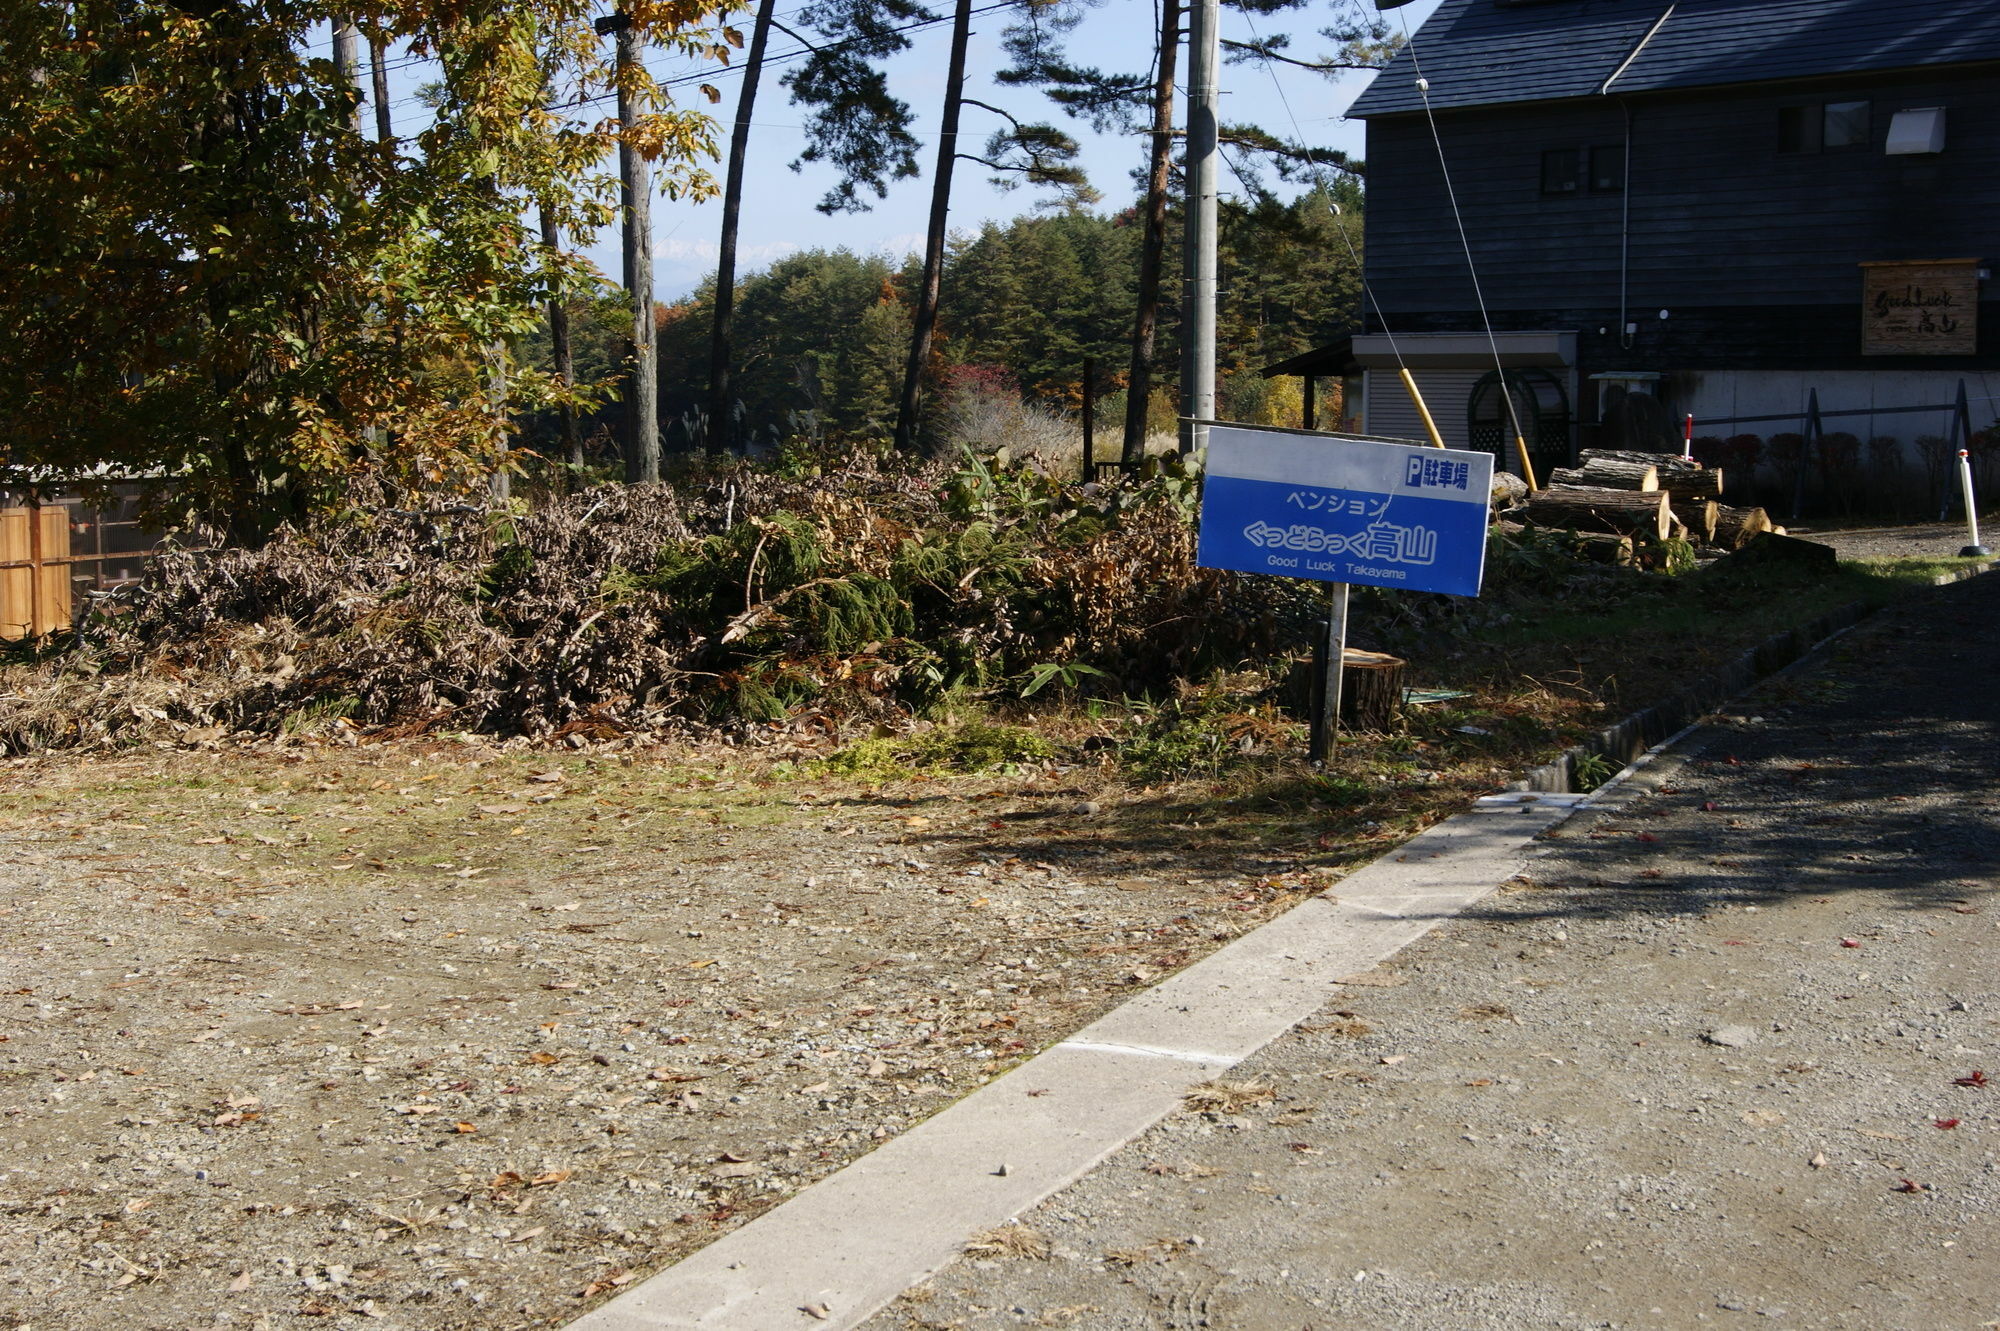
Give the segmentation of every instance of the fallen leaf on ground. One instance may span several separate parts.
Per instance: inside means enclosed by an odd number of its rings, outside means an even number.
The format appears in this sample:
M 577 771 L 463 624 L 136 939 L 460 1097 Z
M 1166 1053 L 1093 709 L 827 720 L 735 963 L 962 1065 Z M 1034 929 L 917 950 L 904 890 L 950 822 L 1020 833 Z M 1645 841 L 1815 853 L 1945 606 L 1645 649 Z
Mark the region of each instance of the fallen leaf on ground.
M 1216 1079 L 1191 1087 L 1182 1097 L 1188 1108 L 1201 1112 L 1222 1112 L 1233 1113 L 1252 1106 L 1269 1102 L 1275 1099 L 1276 1091 L 1269 1084 L 1253 1081 L 1233 1081 L 1225 1079 Z
M 989 1230 L 972 1238 L 965 1246 L 964 1251 L 969 1256 L 992 1258 L 1020 1258 L 1043 1260 L 1049 1256 L 1052 1250 L 1048 1239 L 1031 1227 L 1016 1223 Z
M 1336 978 L 1335 983 L 1349 986 L 1385 988 L 1402 986 L 1407 983 L 1407 977 L 1397 972 L 1379 969 Z
M 1968 1075 L 1954 1079 L 1954 1085 L 1975 1088 L 1983 1088 L 1989 1084 L 1989 1080 L 1983 1070 L 1975 1070 Z

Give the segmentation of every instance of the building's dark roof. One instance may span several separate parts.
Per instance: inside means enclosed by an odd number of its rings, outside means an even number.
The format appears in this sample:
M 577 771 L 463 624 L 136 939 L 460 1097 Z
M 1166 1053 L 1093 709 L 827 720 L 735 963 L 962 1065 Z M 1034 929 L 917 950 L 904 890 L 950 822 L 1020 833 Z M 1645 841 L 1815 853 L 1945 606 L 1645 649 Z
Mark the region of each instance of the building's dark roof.
M 1352 347 L 1353 338 L 1348 335 L 1329 344 L 1300 353 L 1283 361 L 1261 368 L 1262 377 L 1293 376 L 1327 377 L 1342 374 L 1355 363 Z
M 1542 3 L 1495 0 L 1445 0 L 1404 51 L 1368 87 L 1347 114 L 1362 118 L 1424 109 L 1415 81 L 1419 64 L 1428 81 L 1431 106 L 1439 109 L 1591 96 L 1603 91 L 1629 93 L 2000 60 L 2000 5 L 1991 0 L 1678 0 L 1667 19 L 1668 0 L 1546 0 Z

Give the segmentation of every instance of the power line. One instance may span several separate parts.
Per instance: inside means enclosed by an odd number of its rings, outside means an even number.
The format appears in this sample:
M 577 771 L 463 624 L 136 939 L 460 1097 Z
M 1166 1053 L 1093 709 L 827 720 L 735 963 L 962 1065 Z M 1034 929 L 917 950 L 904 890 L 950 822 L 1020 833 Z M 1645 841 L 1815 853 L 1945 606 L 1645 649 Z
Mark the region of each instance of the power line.
M 1299 122 L 1268 52 L 1262 49 L 1263 44 L 1249 11 L 1245 8 L 1243 15 L 1258 46 L 1261 60 L 1293 128 L 1293 142 L 1309 169 L 1314 188 L 1330 194 L 1322 174 L 1323 165 L 1310 156 Z M 1373 309 L 1399 370 L 1407 373 L 1407 366 L 1378 298 L 1366 277 L 1364 265 L 1349 233 L 1340 206 L 1329 197 L 1328 207 L 1336 219 L 1336 228 L 1349 254 L 1366 301 Z

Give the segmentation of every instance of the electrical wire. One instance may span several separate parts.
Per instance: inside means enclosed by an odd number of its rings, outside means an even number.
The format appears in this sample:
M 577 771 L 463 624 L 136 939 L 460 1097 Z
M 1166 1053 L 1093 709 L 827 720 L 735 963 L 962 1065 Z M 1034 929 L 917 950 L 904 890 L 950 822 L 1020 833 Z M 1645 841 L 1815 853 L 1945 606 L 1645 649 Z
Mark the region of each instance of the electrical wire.
M 1418 51 L 1405 16 L 1399 8 L 1398 17 L 1416 76 L 1415 85 L 1422 101 L 1440 167 L 1482 322 L 1494 361 L 1497 384 L 1513 428 L 1524 479 L 1534 489 L 1535 480 L 1515 402 L 1510 389 L 1472 252 L 1446 158 L 1436 117 L 1429 96 L 1429 83 L 1422 70 Z
M 1332 198 L 1323 173 L 1323 164 L 1312 159 L 1307 149 L 1300 124 L 1269 55 L 1263 48 L 1261 37 L 1249 12 L 1246 8 L 1243 16 L 1259 49 L 1260 58 L 1292 126 L 1294 146 L 1308 166 L 1314 187 L 1328 194 L 1327 207 L 1336 220 L 1336 229 L 1346 248 L 1368 305 L 1372 307 L 1399 371 L 1408 374 L 1408 368 L 1380 303 L 1367 279 L 1364 266 L 1347 228 L 1343 211 Z

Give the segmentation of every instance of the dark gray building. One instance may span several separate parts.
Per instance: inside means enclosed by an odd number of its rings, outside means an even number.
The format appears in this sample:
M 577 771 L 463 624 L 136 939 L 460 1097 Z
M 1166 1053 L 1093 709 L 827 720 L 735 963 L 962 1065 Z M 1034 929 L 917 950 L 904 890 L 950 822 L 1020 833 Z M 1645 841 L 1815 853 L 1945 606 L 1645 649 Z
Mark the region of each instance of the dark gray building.
M 1602 407 L 1624 389 L 1655 394 L 1673 418 L 1692 411 L 1699 433 L 1733 433 L 1723 418 L 1801 410 L 1812 389 L 1825 410 L 1947 402 L 1964 379 L 1978 425 L 1993 420 L 2000 390 L 2000 297 L 1988 273 L 2000 250 L 2000 1 L 1961 0 L 1447 0 L 1348 113 L 1367 122 L 1366 268 L 1376 303 L 1348 361 L 1350 425 L 1383 435 L 1420 433 L 1395 373 L 1394 339 L 1451 443 L 1497 444 L 1502 404 L 1472 276 L 1476 272 L 1511 386 L 1550 456 L 1589 442 Z M 1832 424 L 1865 436 L 1940 432 L 1942 418 L 1885 416 Z

